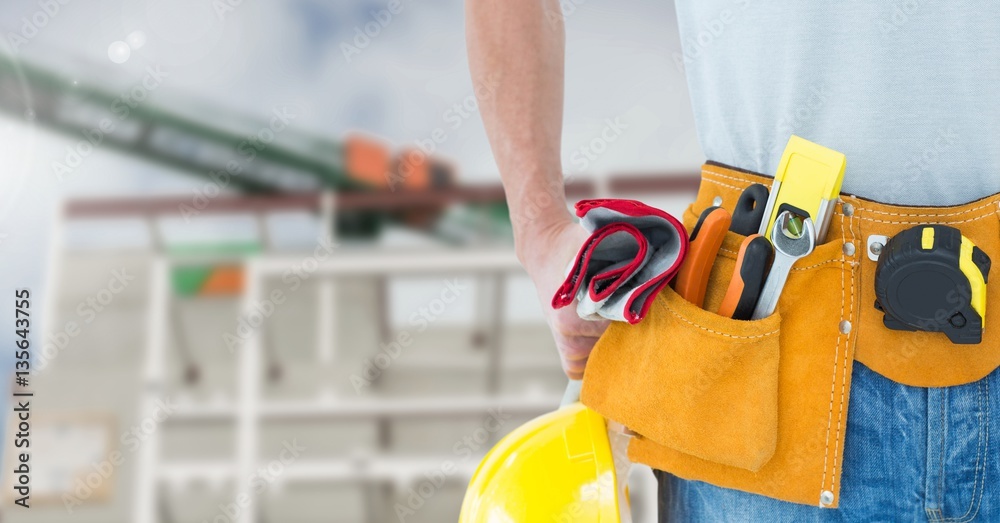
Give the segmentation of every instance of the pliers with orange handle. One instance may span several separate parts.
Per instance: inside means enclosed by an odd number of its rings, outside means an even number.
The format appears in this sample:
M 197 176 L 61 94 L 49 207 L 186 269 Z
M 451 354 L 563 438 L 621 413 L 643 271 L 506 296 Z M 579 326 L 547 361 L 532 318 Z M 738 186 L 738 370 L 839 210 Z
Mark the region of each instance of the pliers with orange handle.
M 731 223 L 732 218 L 728 210 L 714 205 L 703 211 L 691 233 L 688 253 L 674 282 L 674 288 L 679 295 L 699 307 L 703 306 L 708 280 L 716 257 Z
M 759 184 L 748 188 L 737 203 L 736 212 L 734 216 L 721 207 L 711 207 L 702 212 L 690 236 L 690 249 L 674 283 L 675 290 L 683 297 L 699 307 L 703 307 L 708 280 L 716 257 L 728 230 L 749 235 L 740 246 L 735 269 L 718 313 L 723 316 L 744 320 L 750 319 L 761 292 L 769 267 L 773 249 L 769 240 L 758 234 L 748 234 L 752 230 L 756 230 L 761 219 L 761 212 L 768 195 L 767 188 Z

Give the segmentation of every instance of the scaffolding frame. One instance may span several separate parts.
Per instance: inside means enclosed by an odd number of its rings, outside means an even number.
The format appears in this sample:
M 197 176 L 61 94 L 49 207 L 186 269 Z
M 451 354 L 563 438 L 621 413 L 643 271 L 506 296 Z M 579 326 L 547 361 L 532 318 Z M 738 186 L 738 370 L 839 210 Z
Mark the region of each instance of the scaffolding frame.
M 265 401 L 261 400 L 265 326 L 261 325 L 244 343 L 237 358 L 238 391 L 236 405 L 182 406 L 167 423 L 208 423 L 231 422 L 236 423 L 236 459 L 230 465 L 223 461 L 165 463 L 160 460 L 161 440 L 156 432 L 142 446 L 137 465 L 136 495 L 131 520 L 140 523 L 153 523 L 163 519 L 162 486 L 197 479 L 220 481 L 236 479 L 235 494 L 249 492 L 250 478 L 259 463 L 259 431 L 262 423 L 290 419 L 373 419 L 383 431 L 388 420 L 411 417 L 469 418 L 495 408 L 532 417 L 549 411 L 559 403 L 559 397 L 499 397 L 502 363 L 502 338 L 505 284 L 509 276 L 523 270 L 510 247 L 472 252 L 458 248 L 401 251 L 336 249 L 334 255 L 317 265 L 317 315 L 321 318 L 336 318 L 337 280 L 365 275 L 384 283 L 390 275 L 477 274 L 480 291 L 487 290 L 490 299 L 478 299 L 474 322 L 489 333 L 480 337 L 487 342 L 487 397 L 478 398 L 333 402 L 327 400 Z M 183 197 L 74 200 L 61 205 L 52 233 L 46 303 L 46 322 L 55 318 L 64 222 L 77 218 L 141 217 L 148 227 L 153 251 L 143 371 L 145 386 L 139 402 L 139 417 L 147 417 L 167 389 L 167 355 L 172 309 L 169 272 L 176 263 L 213 262 L 243 263 L 247 280 L 239 310 L 246 315 L 263 295 L 266 277 L 281 273 L 302 258 L 274 253 L 264 233 L 268 213 L 300 209 L 316 213 L 322 225 L 322 237 L 334 245 L 337 211 L 347 209 L 395 209 L 426 203 L 490 202 L 503 198 L 498 186 L 487 186 L 424 193 L 356 194 L 323 193 L 241 197 L 221 196 L 203 211 L 209 214 L 254 213 L 265 252 L 249 259 L 230 255 L 166 255 L 158 224 L 159 218 L 178 214 Z M 337 460 L 303 460 L 286 469 L 286 481 L 357 481 L 389 483 L 442 463 L 447 457 L 424 459 L 374 457 Z M 579 197 L 625 192 L 681 193 L 694 188 L 692 176 L 652 179 L 645 176 L 611 176 L 602 183 L 578 182 L 567 186 L 568 193 Z M 336 361 L 336 327 L 333 321 L 317 321 L 316 360 L 326 366 Z M 253 523 L 258 517 L 252 498 L 238 520 L 243 523 Z M 459 467 L 458 476 L 470 477 L 475 467 Z M 380 303 L 380 316 L 386 313 L 385 303 Z
M 162 439 L 158 430 L 151 434 L 138 452 L 132 522 L 151 523 L 163 521 L 162 484 L 177 484 L 192 480 L 235 481 L 234 495 L 251 492 L 250 481 L 261 460 L 259 444 L 261 423 L 294 419 L 337 421 L 363 419 L 384 423 L 395 419 L 418 418 L 464 419 L 487 414 L 490 408 L 532 417 L 551 410 L 559 401 L 558 396 L 498 396 L 502 363 L 503 289 L 509 276 L 523 271 L 510 247 L 473 251 L 456 248 L 415 249 L 404 254 L 384 249 L 339 250 L 318 265 L 312 276 L 318 286 L 316 318 L 336 318 L 337 279 L 365 276 L 383 281 L 392 276 L 475 275 L 486 277 L 494 294 L 493 306 L 487 314 L 476 314 L 476 321 L 487 323 L 487 397 L 331 401 L 326 399 L 263 401 L 265 325 L 255 328 L 237 352 L 237 397 L 234 405 L 180 405 L 166 424 L 235 422 L 235 462 L 166 462 L 161 459 Z M 49 283 L 58 281 L 65 219 L 110 215 L 140 215 L 145 218 L 153 251 L 146 318 L 145 352 L 142 371 L 144 385 L 137 410 L 140 420 L 153 415 L 158 401 L 168 393 L 168 357 L 173 301 L 169 275 L 176 264 L 238 261 L 244 265 L 246 283 L 239 307 L 242 314 L 249 314 L 263 297 L 266 279 L 301 261 L 300 257 L 270 253 L 248 258 L 235 258 L 231 255 L 165 255 L 157 220 L 178 207 L 169 202 L 153 207 L 125 202 L 113 206 L 76 201 L 61 208 L 52 232 Z M 449 459 L 374 456 L 364 458 L 326 459 L 303 459 L 286 468 L 282 481 L 359 481 L 389 483 L 427 471 Z M 266 213 L 303 207 L 316 211 L 322 224 L 322 237 L 333 244 L 338 197 L 330 191 L 314 198 L 255 198 L 235 203 L 257 214 L 259 228 Z M 334 364 L 337 355 L 335 321 L 317 321 L 316 358 L 320 364 Z M 258 519 L 256 500 L 250 496 L 237 521 L 251 523 Z M 50 285 L 47 300 L 48 318 L 56 318 L 58 285 Z M 456 476 L 469 479 L 476 466 L 467 464 L 458 468 Z M 228 204 L 215 212 L 235 211 Z M 490 300 L 477 300 L 480 307 Z

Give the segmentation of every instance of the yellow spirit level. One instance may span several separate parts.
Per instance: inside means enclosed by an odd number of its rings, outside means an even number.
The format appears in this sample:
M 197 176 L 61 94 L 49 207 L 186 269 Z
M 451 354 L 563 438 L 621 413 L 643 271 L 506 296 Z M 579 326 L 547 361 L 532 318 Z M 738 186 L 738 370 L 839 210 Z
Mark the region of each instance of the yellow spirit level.
M 811 218 L 816 228 L 816 244 L 821 243 L 826 235 L 834 207 L 840 193 L 846 165 L 846 158 L 843 154 L 816 144 L 794 135 L 789 140 L 778 167 L 758 233 L 767 237 L 772 229 L 776 217 L 782 212 L 787 210 L 798 216 Z

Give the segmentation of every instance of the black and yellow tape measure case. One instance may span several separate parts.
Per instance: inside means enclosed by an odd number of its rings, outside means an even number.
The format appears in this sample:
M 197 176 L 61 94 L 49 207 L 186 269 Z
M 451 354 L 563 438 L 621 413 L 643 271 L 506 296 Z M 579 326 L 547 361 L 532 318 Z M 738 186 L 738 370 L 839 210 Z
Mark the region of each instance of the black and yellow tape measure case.
M 906 230 L 889 239 L 879 257 L 875 275 L 876 308 L 885 313 L 883 321 L 887 328 L 898 330 L 942 332 L 955 344 L 975 344 L 981 342 L 986 310 L 986 285 L 991 264 L 991 259 L 956 228 L 942 225 L 921 225 Z

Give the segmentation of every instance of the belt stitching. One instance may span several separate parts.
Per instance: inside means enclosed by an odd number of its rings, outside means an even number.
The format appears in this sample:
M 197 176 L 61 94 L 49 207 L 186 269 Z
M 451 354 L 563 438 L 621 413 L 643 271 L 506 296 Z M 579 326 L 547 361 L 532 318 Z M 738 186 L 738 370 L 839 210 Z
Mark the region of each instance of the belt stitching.
M 849 361 L 851 337 L 851 331 L 845 335 L 845 342 L 843 359 L 841 393 L 838 415 L 838 420 L 837 431 L 834 449 L 834 457 L 831 490 L 833 490 L 837 480 L 837 473 L 841 433 L 843 429 L 847 385 L 848 367 Z M 855 276 L 852 266 L 851 273 L 850 311 L 848 315 L 849 321 L 854 319 Z M 851 216 L 851 224 L 850 229 L 852 237 L 852 242 L 856 239 L 854 231 L 854 216 Z
M 834 364 L 831 379 L 831 389 L 828 413 L 828 420 L 824 446 L 823 471 L 821 484 L 820 495 L 825 491 L 828 477 L 827 473 L 830 465 L 829 458 L 829 452 L 830 448 L 829 444 L 833 415 L 837 369 L 839 365 L 839 358 L 840 346 L 843 334 L 838 331 L 834 359 Z M 842 315 L 845 299 L 846 286 L 843 272 L 841 272 L 841 278 L 842 282 L 841 291 Z M 846 234 L 844 231 L 844 222 L 841 221 L 842 240 L 846 241 Z
M 993 206 L 1000 207 L 1000 199 L 994 202 L 987 203 L 965 210 L 941 214 L 923 213 L 901 213 L 871 209 L 860 205 L 856 212 L 862 214 L 873 214 L 903 218 L 929 218 L 936 219 L 966 215 L 985 208 Z M 748 185 L 749 180 L 739 178 L 703 169 L 701 174 L 705 180 L 720 186 L 736 190 L 743 190 Z M 907 224 L 911 221 L 896 221 L 858 216 L 859 219 L 878 223 L 893 224 Z M 741 183 L 743 186 L 736 186 L 712 179 L 712 176 L 734 181 Z M 988 216 L 984 215 L 978 217 L 960 221 L 948 222 L 958 224 L 978 220 Z
M 709 170 L 705 169 L 702 169 L 702 175 L 710 174 L 718 177 L 735 181 L 746 184 L 749 180 L 728 175 Z
M 862 206 L 861 210 L 867 213 L 899 217 L 922 217 L 935 218 L 957 216 L 974 212 L 974 211 L 995 205 L 998 202 L 989 202 L 976 207 L 955 212 L 940 214 L 904 213 L 897 213 L 888 211 L 884 211 L 866 208 Z
M 757 335 L 745 336 L 735 335 L 717 331 L 713 329 L 703 326 L 683 316 L 668 305 L 664 305 L 670 313 L 679 319 L 693 326 L 711 333 L 734 339 L 742 339 L 747 340 L 758 339 L 768 337 L 778 333 L 780 329 L 775 329 L 771 331 Z
M 857 266 L 859 262 L 850 261 L 843 257 L 832 259 L 806 266 L 794 267 L 790 270 L 798 271 L 807 270 L 829 264 L 840 264 L 852 267 Z M 738 254 L 737 252 L 729 249 L 720 248 L 720 252 L 732 255 L 734 259 Z
M 709 178 L 702 178 L 706 181 L 716 184 L 720 186 L 739 191 L 743 190 L 746 187 L 741 187 L 730 185 L 720 181 Z
M 918 223 L 913 221 L 896 221 L 876 219 L 877 218 L 858 217 L 861 220 L 877 223 L 887 224 L 910 225 Z M 954 225 L 976 221 L 993 216 L 996 213 L 992 212 L 973 218 L 956 221 L 943 221 L 940 223 L 945 223 Z M 932 215 L 928 215 L 928 217 L 935 217 Z

